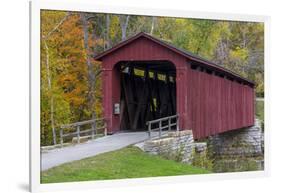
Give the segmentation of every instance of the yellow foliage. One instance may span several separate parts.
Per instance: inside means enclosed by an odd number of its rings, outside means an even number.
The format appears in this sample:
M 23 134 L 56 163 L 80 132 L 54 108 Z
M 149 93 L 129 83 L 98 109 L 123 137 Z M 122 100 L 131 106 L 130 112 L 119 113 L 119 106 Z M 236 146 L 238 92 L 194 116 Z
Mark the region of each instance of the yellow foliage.
M 230 52 L 230 56 L 235 59 L 246 60 L 248 56 L 248 50 L 245 48 L 236 47 L 236 48 L 235 50 L 231 50 Z

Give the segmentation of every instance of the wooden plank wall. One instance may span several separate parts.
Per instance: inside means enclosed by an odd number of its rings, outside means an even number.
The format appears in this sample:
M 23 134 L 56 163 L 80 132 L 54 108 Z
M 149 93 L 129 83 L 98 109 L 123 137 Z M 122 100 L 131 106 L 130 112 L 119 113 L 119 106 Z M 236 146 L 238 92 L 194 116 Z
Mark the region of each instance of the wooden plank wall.
M 254 124 L 254 89 L 249 86 L 211 74 L 197 70 L 190 69 L 189 72 L 187 97 L 190 98 L 188 105 L 191 117 L 191 123 L 189 124 L 193 131 L 195 139 L 203 138 L 214 134 L 250 126 Z

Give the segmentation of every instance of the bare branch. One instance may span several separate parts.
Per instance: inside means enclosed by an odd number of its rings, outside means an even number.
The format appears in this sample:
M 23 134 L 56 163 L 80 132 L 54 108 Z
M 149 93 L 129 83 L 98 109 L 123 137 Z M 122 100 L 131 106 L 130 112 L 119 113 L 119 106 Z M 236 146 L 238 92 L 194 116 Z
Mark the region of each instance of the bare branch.
M 93 16 L 86 17 L 86 19 L 87 21 L 93 19 L 97 18 L 96 17 L 95 15 Z
M 69 11 L 66 16 L 63 18 L 62 19 L 51 31 L 46 34 L 48 35 L 43 36 L 43 39 L 46 39 L 50 37 L 66 20 L 71 14 Z
M 95 78 L 97 78 L 102 72 L 102 70 L 98 70 L 95 74 Z

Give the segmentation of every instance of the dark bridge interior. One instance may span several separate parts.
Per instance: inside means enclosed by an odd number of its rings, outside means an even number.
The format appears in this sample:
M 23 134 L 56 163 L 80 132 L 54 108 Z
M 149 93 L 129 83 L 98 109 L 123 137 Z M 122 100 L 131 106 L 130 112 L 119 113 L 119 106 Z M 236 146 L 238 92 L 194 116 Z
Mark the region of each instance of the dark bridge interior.
M 123 130 L 145 130 L 147 121 L 177 114 L 176 113 L 176 71 L 174 66 L 172 63 L 165 61 L 136 61 L 132 62 L 123 62 L 118 65 L 120 73 L 121 94 L 120 99 L 120 128 Z

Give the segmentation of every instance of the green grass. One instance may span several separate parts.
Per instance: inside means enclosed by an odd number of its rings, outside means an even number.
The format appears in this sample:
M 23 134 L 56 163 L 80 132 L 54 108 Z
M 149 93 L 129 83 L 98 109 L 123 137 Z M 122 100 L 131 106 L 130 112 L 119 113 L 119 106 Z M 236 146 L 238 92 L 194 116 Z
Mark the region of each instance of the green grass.
M 47 183 L 70 182 L 77 181 L 100 180 L 114 179 L 137 178 L 145 177 L 168 176 L 182 175 L 193 174 L 205 174 L 210 172 L 204 169 L 194 167 L 187 164 L 179 163 L 171 160 L 167 160 L 157 156 L 150 155 L 145 153 L 141 150 L 135 147 L 128 147 L 119 150 L 102 154 L 89 158 L 61 165 L 50 169 L 41 173 L 41 183 Z
M 263 129 L 264 127 L 264 101 L 256 101 L 256 115 L 259 120 L 261 120 L 262 126 Z

